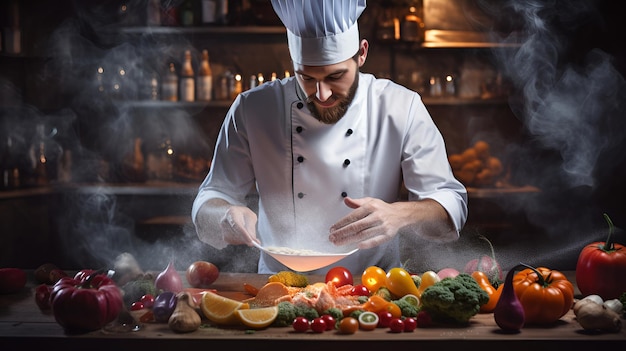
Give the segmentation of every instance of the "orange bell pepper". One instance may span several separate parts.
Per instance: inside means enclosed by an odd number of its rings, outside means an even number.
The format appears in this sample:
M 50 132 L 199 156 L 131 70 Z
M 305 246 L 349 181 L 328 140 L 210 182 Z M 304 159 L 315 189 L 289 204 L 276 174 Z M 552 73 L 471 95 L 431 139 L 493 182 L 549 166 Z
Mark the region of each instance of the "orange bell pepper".
M 503 289 L 504 284 L 500 284 L 497 288 L 491 283 L 487 274 L 481 271 L 474 271 L 471 275 L 477 282 L 480 287 L 489 295 L 489 299 L 487 303 L 480 306 L 480 313 L 490 313 L 494 311 Z

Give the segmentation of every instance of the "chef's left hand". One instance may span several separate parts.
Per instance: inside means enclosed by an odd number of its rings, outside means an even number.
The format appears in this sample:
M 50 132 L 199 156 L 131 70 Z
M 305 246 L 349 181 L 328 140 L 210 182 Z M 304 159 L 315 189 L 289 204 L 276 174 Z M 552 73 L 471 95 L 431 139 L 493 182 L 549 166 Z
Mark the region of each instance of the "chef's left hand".
M 331 227 L 329 238 L 332 243 L 339 246 L 354 243 L 358 243 L 359 249 L 366 249 L 378 246 L 392 239 L 402 227 L 408 224 L 412 215 L 414 215 L 413 211 L 408 208 L 405 203 L 388 203 L 379 199 L 367 197 L 358 199 L 353 199 L 347 196 L 343 202 L 349 207 L 354 209 L 351 213 L 342 218 Z

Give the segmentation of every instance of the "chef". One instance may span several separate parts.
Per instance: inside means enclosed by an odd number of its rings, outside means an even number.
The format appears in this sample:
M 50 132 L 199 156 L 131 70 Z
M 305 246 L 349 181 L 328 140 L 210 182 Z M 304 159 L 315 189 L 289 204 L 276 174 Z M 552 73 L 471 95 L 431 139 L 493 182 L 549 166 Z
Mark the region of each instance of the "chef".
M 346 267 L 352 272 L 361 272 L 371 264 L 386 269 L 400 266 L 400 235 L 415 236 L 438 242 L 449 242 L 457 239 L 467 217 L 467 190 L 452 174 L 442 136 L 417 93 L 386 79 L 360 72 L 368 56 L 369 42 L 360 38 L 357 20 L 365 8 L 365 0 L 338 1 L 272 0 L 273 7 L 287 29 L 288 45 L 295 76 L 269 82 L 240 94 L 230 107 L 218 136 L 211 169 L 200 187 L 192 209 L 192 217 L 200 240 L 218 249 L 231 245 L 260 245 L 329 253 L 343 253 L 358 248 L 356 252 L 332 265 Z M 257 267 L 259 273 L 273 273 L 288 268 L 262 251 Z M 258 195 L 258 205 L 250 207 L 248 199 L 252 193 Z M 403 184 L 408 191 L 408 202 L 399 196 Z M 324 274 L 330 266 L 309 273 Z

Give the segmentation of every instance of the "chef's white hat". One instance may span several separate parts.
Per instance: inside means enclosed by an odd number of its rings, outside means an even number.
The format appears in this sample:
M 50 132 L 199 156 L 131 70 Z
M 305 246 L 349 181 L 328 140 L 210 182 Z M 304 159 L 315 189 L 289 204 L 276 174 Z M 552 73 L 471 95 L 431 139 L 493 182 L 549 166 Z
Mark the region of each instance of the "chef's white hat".
M 359 34 L 357 20 L 366 7 L 366 0 L 272 0 L 273 8 L 287 29 L 288 43 L 292 61 L 303 65 L 318 66 L 334 64 L 344 61 L 355 55 L 359 48 Z

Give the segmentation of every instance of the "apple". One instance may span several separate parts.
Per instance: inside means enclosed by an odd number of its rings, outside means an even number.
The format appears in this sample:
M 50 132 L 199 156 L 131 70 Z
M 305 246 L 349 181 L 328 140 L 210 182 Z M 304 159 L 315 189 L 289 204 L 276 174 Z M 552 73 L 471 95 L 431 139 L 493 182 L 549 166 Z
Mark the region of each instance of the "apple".
M 192 287 L 197 288 L 205 288 L 209 287 L 212 283 L 216 281 L 219 276 L 219 270 L 217 266 L 212 263 L 205 261 L 195 261 L 187 268 L 186 273 L 186 277 L 187 281 Z

